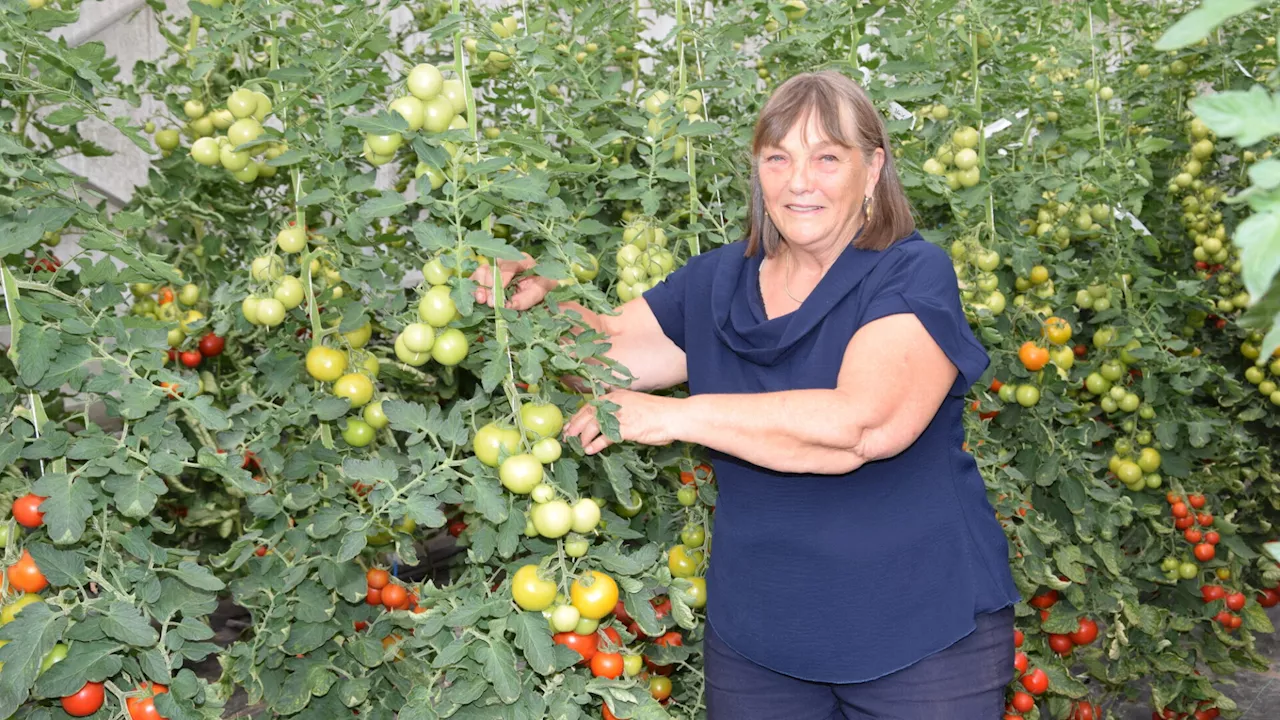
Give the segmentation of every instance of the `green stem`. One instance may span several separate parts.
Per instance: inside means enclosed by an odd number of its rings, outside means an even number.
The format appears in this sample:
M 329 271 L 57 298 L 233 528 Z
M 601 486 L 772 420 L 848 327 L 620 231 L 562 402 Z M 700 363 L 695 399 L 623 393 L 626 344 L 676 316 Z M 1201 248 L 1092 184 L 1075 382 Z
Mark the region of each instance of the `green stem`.
M 1093 93 L 1093 100 L 1095 112 L 1100 152 L 1105 153 L 1106 147 L 1102 116 L 1101 101 L 1099 94 L 1100 86 L 1100 81 L 1098 73 L 1092 5 L 1086 4 L 1089 32 L 1091 59 L 1091 69 L 1094 86 Z

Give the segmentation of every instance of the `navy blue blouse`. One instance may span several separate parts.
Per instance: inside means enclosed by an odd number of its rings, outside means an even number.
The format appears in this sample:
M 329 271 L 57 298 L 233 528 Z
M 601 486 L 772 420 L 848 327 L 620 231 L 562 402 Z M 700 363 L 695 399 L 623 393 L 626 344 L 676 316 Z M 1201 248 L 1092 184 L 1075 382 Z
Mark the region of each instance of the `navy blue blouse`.
M 1020 599 L 1008 565 L 1008 543 L 987 499 L 976 461 L 962 447 L 964 394 L 986 369 L 989 357 L 966 323 L 960 302 L 956 275 L 946 252 L 914 233 L 881 252 L 847 247 L 797 311 L 769 320 L 758 289 L 762 253 L 747 259 L 742 241 L 697 256 L 644 295 L 666 335 L 686 352 L 690 393 L 751 393 L 835 387 L 846 348 L 856 330 L 872 320 L 898 313 L 914 313 L 959 371 L 958 378 L 933 420 L 913 445 L 895 457 L 872 462 L 844 475 L 777 473 L 722 453 L 711 452 L 719 492 L 708 582 L 708 621 L 731 648 L 760 665 L 805 680 L 836 683 L 863 682 L 887 675 L 953 644 L 975 630 L 975 615 L 1009 606 Z

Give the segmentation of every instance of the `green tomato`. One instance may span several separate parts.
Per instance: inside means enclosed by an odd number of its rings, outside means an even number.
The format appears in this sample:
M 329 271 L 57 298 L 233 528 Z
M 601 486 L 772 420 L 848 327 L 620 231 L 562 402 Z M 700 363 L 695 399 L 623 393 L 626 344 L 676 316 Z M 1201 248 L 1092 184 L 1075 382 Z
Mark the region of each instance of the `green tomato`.
M 442 284 L 434 286 L 423 295 L 418 306 L 418 315 L 421 320 L 433 327 L 440 328 L 444 327 L 458 317 L 458 312 L 455 304 L 451 296 L 451 287 Z
M 179 146 L 180 140 L 180 135 L 177 129 L 170 128 L 159 131 L 155 136 L 156 145 L 162 150 L 168 152 L 174 150 Z
M 465 111 L 466 107 L 466 102 L 463 85 L 460 79 L 456 78 L 451 78 L 444 81 L 441 90 L 441 96 L 448 99 L 455 114 L 459 114 Z
M 227 131 L 227 137 L 233 147 L 237 147 L 254 141 L 262 134 L 263 129 L 259 121 L 253 118 L 243 118 L 235 122 Z
M 430 285 L 437 286 L 446 285 L 452 275 L 451 271 L 445 267 L 439 258 L 434 258 L 424 265 L 423 270 L 424 277 Z
M 433 65 L 428 63 L 416 65 L 410 72 L 406 81 L 406 86 L 413 97 L 421 101 L 429 101 L 435 98 L 440 94 L 445 82 L 440 70 Z
M 40 675 L 48 670 L 54 665 L 60 662 L 66 658 L 68 653 L 68 646 L 61 643 L 56 643 L 50 650 L 43 659 L 40 666 Z
M 499 477 L 502 485 L 512 492 L 518 494 L 529 494 L 536 485 L 542 481 L 544 473 L 542 465 L 530 454 L 518 454 L 511 456 L 504 460 L 499 468 Z
M 447 366 L 453 366 L 459 364 L 468 354 L 468 341 L 464 333 L 456 328 L 448 328 L 437 337 L 431 351 L 431 356 L 437 363 Z
M 572 531 L 579 533 L 591 533 L 598 525 L 601 518 L 600 506 L 588 498 L 582 498 L 575 503 L 572 508 Z
M 501 428 L 493 423 L 488 423 L 478 430 L 473 440 L 473 452 L 482 463 L 490 467 L 499 467 L 500 450 L 504 450 L 509 455 L 513 455 L 519 450 L 521 439 L 518 430 L 511 428 Z
M 574 632 L 580 635 L 587 635 L 594 634 L 599 628 L 599 621 L 597 620 L 583 617 L 585 618 L 581 618 Z
M 300 252 L 306 247 L 307 239 L 305 230 L 299 227 L 287 227 L 279 231 L 276 237 L 276 242 L 281 251 L 287 253 L 295 253 Z
M 531 499 L 536 503 L 546 503 L 556 498 L 556 489 L 553 485 L 543 482 L 536 485 L 530 493 Z
M 1006 403 L 1014 402 L 1016 399 L 1016 394 L 1018 386 L 1012 383 L 1004 383 L 998 392 L 999 398 Z
M 535 505 L 532 512 L 532 519 L 539 534 L 543 537 L 554 539 L 562 537 L 568 533 L 572 526 L 573 517 L 571 507 L 563 500 L 557 499 Z
M 458 112 L 449 98 L 442 96 L 436 96 L 424 102 L 424 111 L 423 130 L 432 133 L 440 133 L 448 130 L 453 118 Z
M 1111 386 L 1110 382 L 1100 374 L 1095 372 L 1090 374 L 1085 381 L 1086 388 L 1091 394 L 1098 395 L 1102 395 L 1110 390 Z
M 275 298 L 265 298 L 259 300 L 257 308 L 257 319 L 260 324 L 269 327 L 273 327 L 278 325 L 282 322 L 286 314 L 286 310 L 282 302 Z
M 236 152 L 230 145 L 224 145 L 220 148 L 219 155 L 219 162 L 226 169 L 234 173 L 244 171 L 250 164 L 252 159 L 251 154 L 247 151 Z
M 1178 569 L 1180 563 L 1175 557 L 1167 557 L 1162 560 L 1161 569 L 1166 572 L 1175 571 Z
M 588 552 L 590 543 L 586 539 L 580 538 L 577 538 L 564 541 L 564 550 L 566 555 L 570 557 L 577 558 L 585 556 Z
M 389 420 L 385 414 L 382 405 L 383 401 L 380 400 L 375 402 L 367 404 L 364 408 L 362 415 L 365 422 L 371 427 L 376 430 L 382 429 L 388 426 Z
M 1018 404 L 1024 407 L 1029 408 L 1034 406 L 1039 402 L 1041 394 L 1039 389 L 1032 385 L 1020 385 L 1017 389 L 1015 395 Z
M 392 155 L 400 148 L 403 143 L 403 136 L 397 132 L 381 135 L 367 135 L 366 140 L 370 149 L 375 153 L 379 155 Z
M 425 174 L 428 178 L 431 189 L 436 190 L 443 186 L 447 179 L 440 170 L 425 163 L 419 162 L 415 169 L 415 178 L 420 178 Z M 434 283 L 438 285 L 443 283 Z
M 555 404 L 542 404 L 526 403 L 521 406 L 520 411 L 521 420 L 527 435 L 532 439 L 553 438 L 559 434 L 563 427 L 563 414 Z
M 220 164 L 220 147 L 215 139 L 207 137 L 202 137 L 195 141 L 192 145 L 189 151 L 190 157 L 197 163 L 210 167 L 216 166 Z
M 681 542 L 686 546 L 693 548 L 701 547 L 705 541 L 705 531 L 701 525 L 687 525 L 681 532 Z
M 251 263 L 251 275 L 253 279 L 262 282 L 272 281 L 280 278 L 284 273 L 284 264 L 281 258 L 275 255 L 265 255 L 256 257 Z
M 352 408 L 362 407 L 372 399 L 374 388 L 372 381 L 365 375 L 361 373 L 348 373 L 337 380 L 334 385 L 333 391 L 336 396 L 348 398 Z
M 7 547 L 10 535 L 10 527 L 9 523 L 5 522 L 0 524 L 0 549 Z
M 702 559 L 702 551 L 691 550 L 683 545 L 675 545 L 668 551 L 668 567 L 673 577 L 691 578 L 696 572 L 697 568 Z
M 189 306 L 195 305 L 200 299 L 200 289 L 198 285 L 188 283 L 182 287 L 178 295 L 179 301 L 183 304 Z
M 557 632 L 570 632 L 576 627 L 581 618 L 580 613 L 573 605 L 565 604 L 556 606 L 551 612 L 551 617 L 550 621 L 553 629 Z
M 1195 563 L 1187 562 L 1182 562 L 1178 568 L 1178 575 L 1183 579 L 1190 579 L 1194 578 L 1198 575 L 1199 569 Z
M 559 441 L 553 437 L 548 437 L 536 442 L 532 447 L 531 452 L 539 461 L 545 465 L 549 465 L 559 460 L 562 454 L 562 447 Z
M 615 503 L 615 511 L 619 516 L 627 518 L 635 517 L 643 510 L 644 506 L 643 498 L 638 491 L 633 488 L 631 492 L 630 503 L 626 505 L 619 503 Z
M 288 310 L 298 307 L 302 302 L 305 296 L 305 290 L 302 285 L 300 280 L 292 276 L 284 276 L 275 290 L 272 295 L 277 300 Z
M 397 98 L 390 104 L 389 109 L 400 114 L 405 120 L 411 131 L 417 131 L 421 129 L 425 118 L 425 112 L 422 100 L 412 95 Z
M 413 353 L 429 353 L 435 341 L 435 330 L 429 325 L 422 323 L 410 323 L 401 333 L 404 346 Z
M 1103 378 L 1109 381 L 1114 382 L 1118 381 L 1122 376 L 1124 372 L 1123 366 L 1119 362 L 1113 361 L 1106 361 L 1100 366 L 1099 371 Z
M 363 420 L 356 418 L 348 418 L 345 427 L 342 432 L 343 439 L 350 445 L 354 447 L 364 447 L 369 445 L 373 441 L 376 431 L 371 425 Z
M 624 666 L 624 674 L 629 677 L 633 677 L 639 674 L 643 667 L 643 656 L 638 654 L 625 655 L 623 660 Z
M 690 486 L 686 486 L 679 489 L 677 493 L 677 499 L 681 506 L 692 507 L 697 501 L 697 493 L 696 489 Z
M 251 89 L 245 88 L 241 88 L 232 92 L 226 102 L 227 110 L 237 119 L 241 119 L 250 117 L 256 112 L 258 103 L 258 98 Z
M 430 358 L 430 353 L 416 353 L 410 350 L 405 346 L 403 335 L 398 335 L 394 343 L 394 347 L 395 353 L 398 359 L 407 364 L 416 367 L 425 364 Z

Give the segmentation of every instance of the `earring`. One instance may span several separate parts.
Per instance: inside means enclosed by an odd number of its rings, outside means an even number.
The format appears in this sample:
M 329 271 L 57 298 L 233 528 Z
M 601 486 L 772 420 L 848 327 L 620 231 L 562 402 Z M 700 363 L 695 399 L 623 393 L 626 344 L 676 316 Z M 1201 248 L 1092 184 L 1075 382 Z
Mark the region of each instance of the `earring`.
M 863 208 L 867 221 L 870 221 L 872 217 L 874 208 L 874 201 L 872 197 L 869 196 L 864 198 Z

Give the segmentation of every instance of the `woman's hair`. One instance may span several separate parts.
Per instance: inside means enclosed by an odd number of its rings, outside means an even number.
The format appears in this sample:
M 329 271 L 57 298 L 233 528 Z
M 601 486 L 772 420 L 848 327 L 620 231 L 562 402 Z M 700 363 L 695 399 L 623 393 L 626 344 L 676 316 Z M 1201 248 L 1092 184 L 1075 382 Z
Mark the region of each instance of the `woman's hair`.
M 767 256 L 774 256 L 783 240 L 775 225 L 767 215 L 759 176 L 758 159 L 763 148 L 778 146 L 798 122 L 807 122 L 815 113 L 819 125 L 828 140 L 859 151 L 865 163 L 871 163 L 876 148 L 883 148 L 885 160 L 870 205 L 872 215 L 853 245 L 860 249 L 882 250 L 915 230 L 911 206 L 898 177 L 888 134 L 881 116 L 863 89 L 851 79 L 834 70 L 796 75 L 780 85 L 767 101 L 756 123 L 752 145 L 751 191 L 746 256 L 752 256 L 762 248 Z M 852 118 L 852 136 L 845 120 Z

